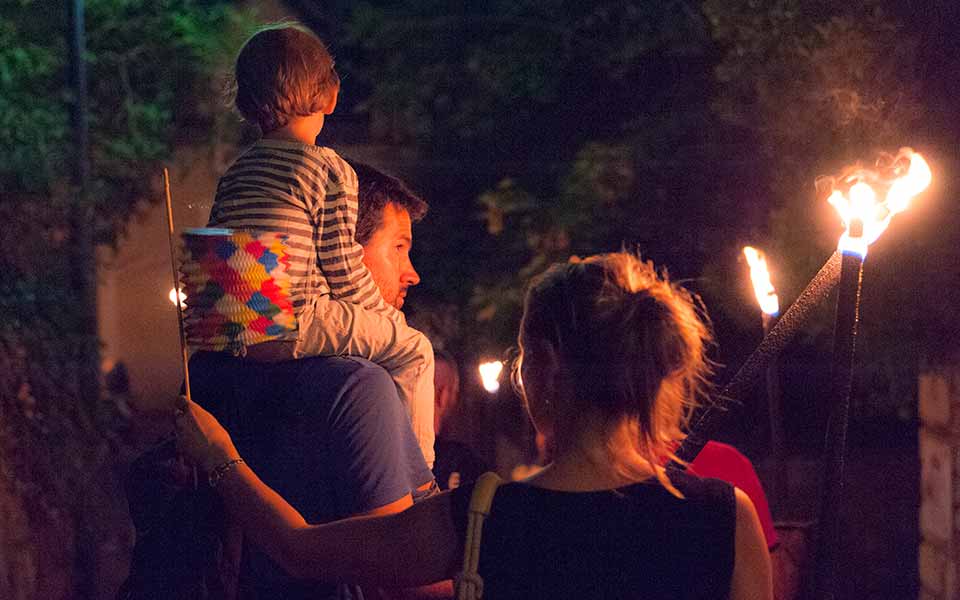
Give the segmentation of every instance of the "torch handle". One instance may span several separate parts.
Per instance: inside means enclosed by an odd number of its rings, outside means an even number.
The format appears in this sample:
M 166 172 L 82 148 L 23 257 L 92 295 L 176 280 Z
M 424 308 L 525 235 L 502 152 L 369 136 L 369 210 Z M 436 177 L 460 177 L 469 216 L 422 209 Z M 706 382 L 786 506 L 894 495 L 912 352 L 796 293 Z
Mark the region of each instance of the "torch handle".
M 766 392 L 770 446 L 770 456 L 772 460 L 772 474 L 768 496 L 771 501 L 770 506 L 775 515 L 781 507 L 783 498 L 787 495 L 787 482 L 785 458 L 785 439 L 780 392 L 780 382 L 778 364 L 778 357 L 772 357 L 765 370 Z M 773 316 L 763 313 L 763 331 L 765 336 L 773 326 Z
M 844 253 L 837 303 L 829 397 L 832 407 L 827 426 L 822 472 L 820 504 L 818 508 L 813 582 L 816 598 L 831 599 L 835 597 L 838 549 L 840 537 L 840 511 L 842 503 L 845 463 L 845 450 L 855 345 L 858 326 L 863 264 L 863 258 L 853 253 Z
M 675 454 L 680 460 L 688 463 L 693 461 L 713 434 L 717 431 L 724 417 L 728 414 L 727 405 L 754 387 L 770 363 L 786 346 L 804 324 L 810 312 L 829 295 L 840 279 L 841 265 L 841 253 L 835 252 L 821 268 L 796 300 L 765 336 L 761 343 L 752 353 L 730 381 L 701 413 L 690 426 L 688 435 Z M 668 467 L 683 469 L 681 462 L 672 461 Z

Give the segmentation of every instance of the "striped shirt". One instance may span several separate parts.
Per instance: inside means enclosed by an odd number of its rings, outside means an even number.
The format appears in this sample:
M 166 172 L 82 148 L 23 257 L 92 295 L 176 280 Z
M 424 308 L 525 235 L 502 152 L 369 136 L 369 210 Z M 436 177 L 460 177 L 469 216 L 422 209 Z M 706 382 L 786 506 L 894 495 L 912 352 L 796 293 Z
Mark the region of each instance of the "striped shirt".
M 315 297 L 326 295 L 386 314 L 393 319 L 402 321 L 401 313 L 384 301 L 370 273 L 362 261 L 363 249 L 354 239 L 358 213 L 357 178 L 353 168 L 332 149 L 284 140 L 261 139 L 237 158 L 220 179 L 208 226 L 284 233 L 288 235 L 287 247 L 290 262 L 291 298 L 295 315 L 299 316 L 304 305 Z

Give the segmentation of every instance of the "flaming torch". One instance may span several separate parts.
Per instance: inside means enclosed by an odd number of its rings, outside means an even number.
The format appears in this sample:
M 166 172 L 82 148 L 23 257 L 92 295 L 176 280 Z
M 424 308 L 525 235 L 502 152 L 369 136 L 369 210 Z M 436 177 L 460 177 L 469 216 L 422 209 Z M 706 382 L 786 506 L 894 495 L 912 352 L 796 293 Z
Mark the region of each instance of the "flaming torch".
M 771 281 L 764 253 L 750 246 L 744 246 L 743 253 L 750 268 L 750 275 L 756 298 L 761 310 L 764 335 L 768 333 L 773 318 L 779 314 L 779 300 Z
M 835 252 L 821 268 L 789 308 L 768 331 L 762 341 L 727 384 L 722 388 L 717 397 L 724 402 L 714 402 L 701 411 L 691 423 L 687 435 L 675 454 L 678 459 L 670 462 L 669 469 L 685 469 L 685 464 L 693 461 L 713 434 L 718 430 L 730 411 L 724 409 L 726 401 L 739 399 L 745 392 L 750 391 L 771 362 L 793 338 L 805 322 L 810 312 L 830 294 L 839 279 L 841 260 L 840 252 Z
M 897 156 L 892 166 L 895 176 L 890 184 L 884 204 L 874 204 L 871 210 L 866 210 L 864 199 L 857 191 L 851 204 L 842 193 L 831 195 L 831 203 L 838 206 L 846 226 L 838 251 L 834 252 L 790 307 L 780 318 L 738 371 L 719 393 L 719 399 L 736 399 L 751 388 L 769 363 L 789 342 L 804 323 L 809 312 L 829 295 L 840 279 L 844 249 L 849 247 L 865 255 L 866 249 L 888 226 L 893 215 L 906 209 L 911 199 L 926 188 L 931 178 L 929 167 L 919 154 L 905 147 Z M 702 411 L 691 423 L 688 434 L 675 454 L 680 461 L 672 461 L 669 466 L 674 469 L 682 469 L 695 458 L 729 412 L 723 409 L 722 403 L 715 403 Z M 852 188 L 854 183 L 880 180 L 880 175 L 864 170 L 860 170 L 842 179 Z M 867 213 L 859 219 L 855 218 L 858 210 Z
M 774 471 L 772 497 L 776 503 L 786 492 L 786 474 L 784 468 L 784 438 L 782 424 L 782 415 L 779 390 L 779 381 L 776 357 L 772 356 L 766 369 L 766 390 L 770 431 L 771 451 Z M 779 313 L 779 300 L 771 281 L 764 253 L 750 246 L 744 246 L 743 252 L 750 268 L 750 275 L 756 298 L 761 310 L 761 320 L 764 337 L 768 334 L 776 317 Z
M 838 212 L 845 228 L 837 249 L 843 255 L 836 312 L 830 387 L 831 413 L 827 426 L 824 455 L 825 464 L 820 501 L 813 585 L 818 597 L 834 598 L 840 523 L 839 514 L 844 482 L 844 458 L 853 363 L 858 322 L 863 264 L 868 248 L 886 229 L 895 214 L 906 210 L 912 198 L 928 187 L 932 178 L 931 171 L 922 156 L 905 147 L 896 156 L 889 166 L 882 170 L 855 169 L 836 180 L 828 201 Z M 886 197 L 881 203 L 873 186 L 886 187 Z

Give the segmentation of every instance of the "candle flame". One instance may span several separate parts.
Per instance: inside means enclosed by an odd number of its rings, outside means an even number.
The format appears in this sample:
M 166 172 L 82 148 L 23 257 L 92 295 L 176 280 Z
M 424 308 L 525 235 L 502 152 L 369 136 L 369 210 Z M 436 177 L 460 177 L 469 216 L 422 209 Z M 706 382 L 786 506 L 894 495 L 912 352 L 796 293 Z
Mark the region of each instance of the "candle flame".
M 490 394 L 497 392 L 500 386 L 499 380 L 504 364 L 500 361 L 483 362 L 479 366 L 479 371 L 483 386 Z
M 779 304 L 778 297 L 772 284 L 764 254 L 760 251 L 750 246 L 745 246 L 742 250 L 750 268 L 750 275 L 757 301 L 762 311 L 769 315 L 774 316 L 779 313 Z
M 168 297 L 171 303 L 175 306 L 177 305 L 177 300 L 179 295 L 180 308 L 183 308 L 187 297 L 185 293 L 181 289 L 178 294 L 176 288 L 171 288 L 168 294 Z
M 839 250 L 866 256 L 867 249 L 888 227 L 893 216 L 907 209 L 913 197 L 924 191 L 932 181 L 932 172 L 923 157 L 909 148 L 902 148 L 884 173 L 858 168 L 840 179 L 841 186 L 846 188 L 846 193 L 841 189 L 833 189 L 827 200 L 836 209 L 846 229 L 840 239 Z M 883 202 L 877 202 L 878 193 L 870 183 L 887 188 Z M 883 177 L 888 173 L 893 177 Z

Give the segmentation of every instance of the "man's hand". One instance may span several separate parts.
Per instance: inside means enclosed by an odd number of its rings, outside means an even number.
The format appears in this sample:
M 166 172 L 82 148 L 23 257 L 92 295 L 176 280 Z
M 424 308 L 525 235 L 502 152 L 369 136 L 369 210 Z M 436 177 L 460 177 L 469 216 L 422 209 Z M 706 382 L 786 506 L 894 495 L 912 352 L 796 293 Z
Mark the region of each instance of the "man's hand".
M 240 457 L 234 446 L 229 434 L 211 414 L 197 404 L 181 396 L 176 402 L 174 413 L 175 428 L 178 450 L 203 469 L 208 472 L 219 465 Z

